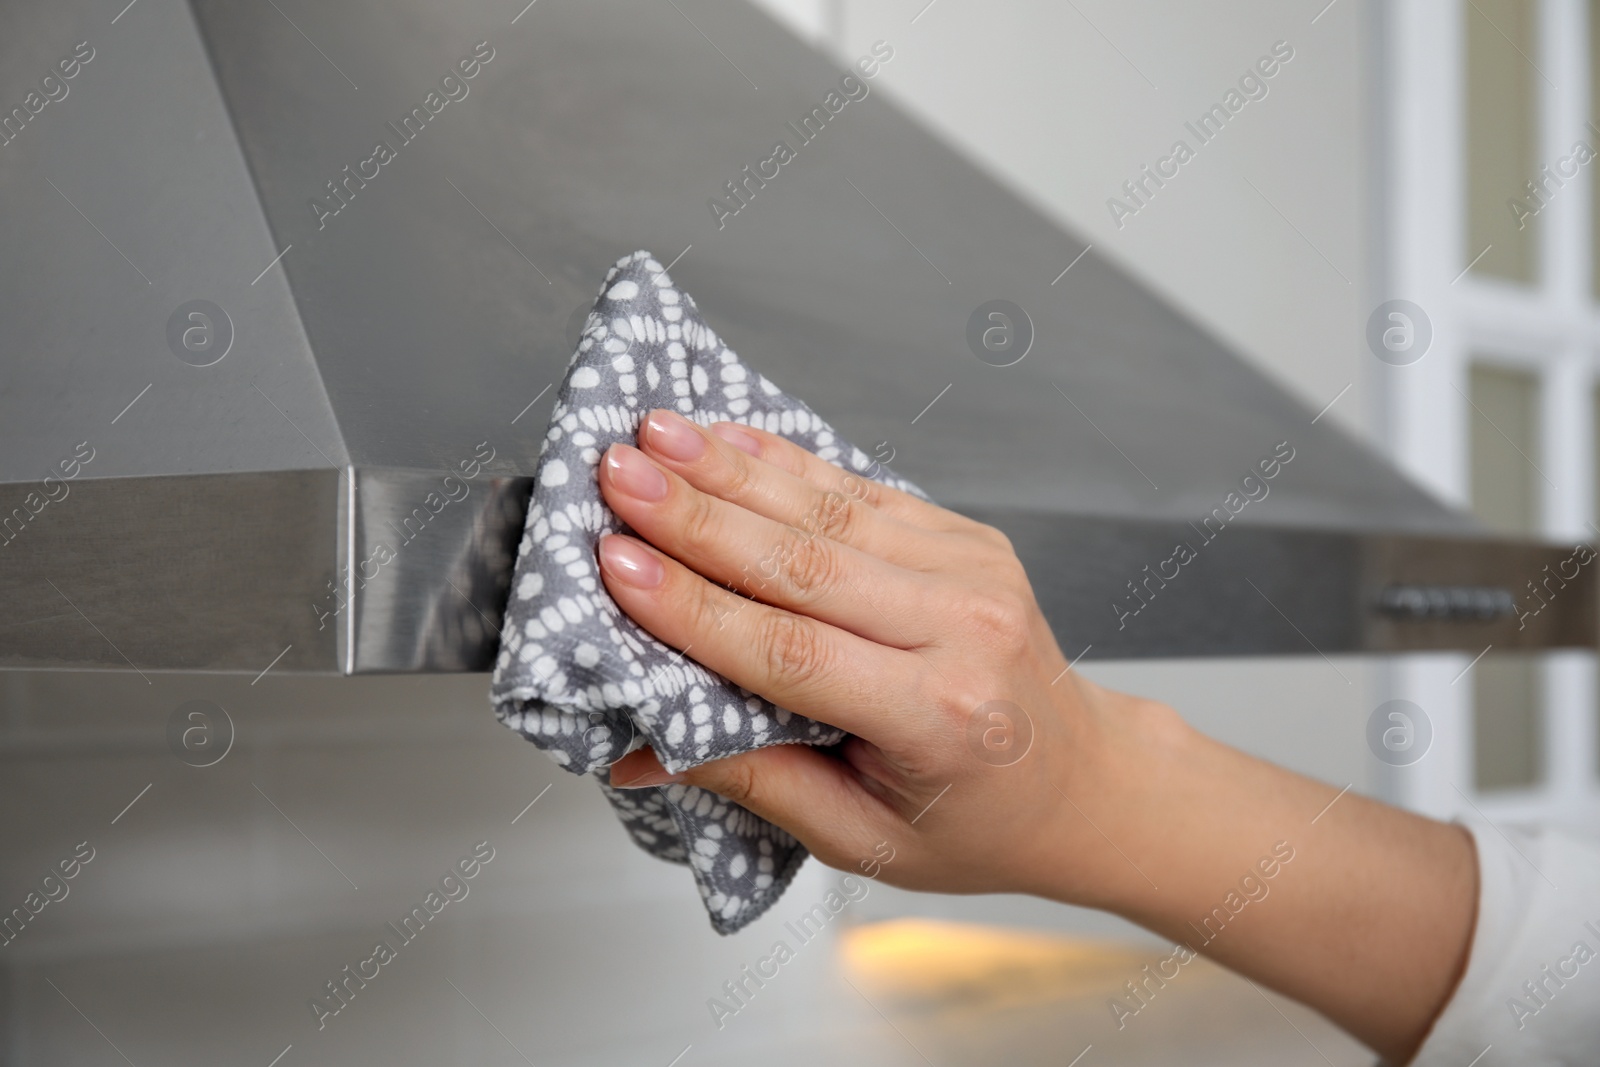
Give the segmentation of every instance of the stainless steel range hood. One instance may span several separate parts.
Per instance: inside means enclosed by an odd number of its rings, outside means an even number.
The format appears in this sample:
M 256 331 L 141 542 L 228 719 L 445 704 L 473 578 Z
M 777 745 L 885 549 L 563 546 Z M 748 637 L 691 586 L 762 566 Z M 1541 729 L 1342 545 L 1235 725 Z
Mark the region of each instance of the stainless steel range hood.
M 6 101 L 29 101 L 0 150 L 0 192 L 7 220 L 0 322 L 7 344 L 0 403 L 1 666 L 161 670 L 454 671 L 487 669 L 544 421 L 582 313 L 607 265 L 639 246 L 660 254 L 736 349 L 866 447 L 876 441 L 939 500 L 1001 526 L 1016 542 L 1068 652 L 1103 657 L 1593 645 L 1593 568 L 1580 568 L 1536 615 L 1531 585 L 1565 573 L 1572 548 L 1496 541 L 1290 397 L 1148 289 L 963 159 L 872 90 L 864 99 L 829 61 L 738 0 L 459 2 L 144 0 L 111 20 L 103 3 L 7 10 L 0 51 Z M 978 360 L 966 341 L 975 308 L 998 298 L 1023 308 L 1036 336 L 1025 359 L 1003 368 Z M 52 74 L 36 112 L 20 76 Z M 1265 483 L 1258 468 L 1282 446 L 1294 455 Z

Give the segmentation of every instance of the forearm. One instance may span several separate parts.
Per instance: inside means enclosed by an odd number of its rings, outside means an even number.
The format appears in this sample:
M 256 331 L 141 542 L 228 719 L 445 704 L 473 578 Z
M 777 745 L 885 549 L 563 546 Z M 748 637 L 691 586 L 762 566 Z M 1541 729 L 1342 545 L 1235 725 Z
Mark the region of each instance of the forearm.
M 1468 953 L 1477 900 L 1477 867 L 1470 836 L 1459 827 L 1416 816 L 1274 766 L 1197 734 L 1166 708 L 1095 690 L 1076 750 L 1091 755 L 1072 769 L 1066 817 L 1092 821 L 1104 846 L 1090 857 L 1051 857 L 1060 870 L 1075 864 L 1078 870 L 1054 881 L 1045 895 L 1106 908 L 1223 963 L 1245 976 L 1314 1007 L 1395 1063 L 1411 1055 L 1454 988 Z M 1097 885 L 1085 886 L 1084 867 L 1102 873 Z

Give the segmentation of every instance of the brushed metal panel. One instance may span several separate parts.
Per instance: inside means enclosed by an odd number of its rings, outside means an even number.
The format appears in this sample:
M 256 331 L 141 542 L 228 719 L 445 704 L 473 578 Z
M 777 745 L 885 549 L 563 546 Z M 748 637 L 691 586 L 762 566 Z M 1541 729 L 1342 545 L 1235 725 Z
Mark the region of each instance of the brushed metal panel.
M 1378 535 L 1358 531 L 1318 532 L 1287 528 L 1228 526 L 1208 540 L 1193 525 L 1085 518 L 1066 520 L 1043 514 L 972 511 L 972 516 L 1006 531 L 1033 579 L 1037 598 L 1069 658 L 1088 650 L 1087 659 L 1280 654 L 1327 654 L 1443 650 L 1481 652 L 1489 643 L 1503 649 L 1594 648 L 1600 640 L 1600 601 L 1594 564 L 1568 564 L 1575 546 L 1442 537 Z M 1401 585 L 1427 589 L 1500 590 L 1510 594 L 1521 610 L 1491 618 L 1405 619 L 1383 611 L 1383 590 Z M 1546 566 L 1571 577 L 1540 600 L 1526 587 L 1547 577 Z M 1179 543 L 1194 548 L 1192 562 L 1166 567 Z
M 0 481 L 41 478 L 85 439 L 99 452 L 86 474 L 99 478 L 343 466 L 347 458 L 288 284 L 280 270 L 262 272 L 278 253 L 188 7 L 182 0 L 144 0 L 117 23 L 93 0 L 56 0 L 46 5 L 6 4 L 0 10 L 0 101 L 11 108 L 78 42 L 87 42 L 95 56 L 69 82 L 66 97 L 45 107 L 14 140 L 0 148 L 0 211 L 6 220 L 0 270 Z M 235 338 L 228 354 L 210 366 L 191 366 L 169 348 L 167 321 L 180 306 L 197 299 L 213 301 L 230 317 Z
M 67 496 L 46 505 L 0 547 L 0 600 L 8 609 L 0 630 L 0 666 L 178 670 L 261 671 L 282 653 L 273 670 L 336 671 L 336 631 L 319 627 L 311 606 L 338 566 L 339 478 L 332 470 L 72 481 Z M 40 483 L 0 483 L 7 518 Z
M 355 472 L 352 555 L 341 568 L 341 576 L 356 585 L 343 665 L 346 673 L 413 671 L 490 671 L 499 648 L 500 627 L 530 491 L 532 479 L 441 472 L 367 468 Z
M 1311 654 L 1353 651 L 1360 647 L 1358 542 L 1352 535 L 1231 526 L 1207 542 L 1189 524 L 1082 517 L 1064 521 L 1048 514 L 981 511 L 973 515 L 1005 531 L 1033 580 L 1038 601 L 1069 658 L 1087 651 L 1090 659 L 1201 655 Z M 1194 556 L 1187 564 L 1167 565 L 1179 543 L 1193 546 Z

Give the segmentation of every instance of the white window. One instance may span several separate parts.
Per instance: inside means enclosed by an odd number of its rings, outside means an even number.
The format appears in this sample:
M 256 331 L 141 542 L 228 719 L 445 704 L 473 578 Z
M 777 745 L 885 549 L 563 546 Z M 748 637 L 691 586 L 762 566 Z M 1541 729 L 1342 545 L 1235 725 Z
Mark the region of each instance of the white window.
M 1600 442 L 1600 306 L 1594 176 L 1600 128 L 1592 71 L 1600 51 L 1600 3 L 1577 0 L 1408 0 L 1385 6 L 1385 145 L 1383 169 L 1385 280 L 1373 303 L 1398 297 L 1418 304 L 1431 320 L 1434 342 L 1424 357 L 1408 367 L 1375 366 L 1386 409 L 1385 434 L 1397 463 L 1436 492 L 1475 511 L 1492 529 L 1574 543 L 1596 540 L 1596 452 Z M 1476 807 L 1491 818 L 1600 825 L 1600 764 L 1595 655 L 1585 650 L 1514 656 L 1491 648 L 1483 653 L 1398 658 L 1390 669 L 1394 691 L 1421 706 L 1433 721 L 1435 749 L 1411 767 L 1394 769 L 1389 785 L 1394 799 L 1443 817 Z

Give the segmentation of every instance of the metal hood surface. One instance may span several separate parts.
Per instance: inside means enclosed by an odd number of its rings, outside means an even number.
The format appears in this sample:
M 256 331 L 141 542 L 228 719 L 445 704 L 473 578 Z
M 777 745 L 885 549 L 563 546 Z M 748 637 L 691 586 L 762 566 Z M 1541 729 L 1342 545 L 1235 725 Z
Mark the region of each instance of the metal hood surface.
M 886 40 L 844 70 L 738 0 L 454 0 L 141 1 L 112 18 L 103 2 L 8 6 L 0 39 L 0 200 L 4 214 L 0 389 L 0 666 L 157 670 L 464 671 L 490 667 L 523 510 L 554 390 L 605 268 L 638 247 L 654 251 L 742 356 L 948 505 L 998 525 L 1012 537 L 1068 654 L 1104 657 L 1593 645 L 1593 569 L 1570 564 L 1573 548 L 1494 540 L 1247 365 L 1189 318 L 913 122 L 872 81 L 907 42 Z M 1017 332 L 1003 359 L 976 342 L 990 325 Z M 1530 599 L 1566 570 L 1559 596 Z

